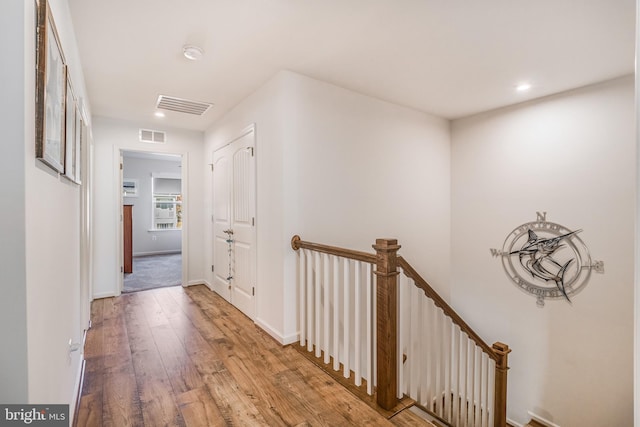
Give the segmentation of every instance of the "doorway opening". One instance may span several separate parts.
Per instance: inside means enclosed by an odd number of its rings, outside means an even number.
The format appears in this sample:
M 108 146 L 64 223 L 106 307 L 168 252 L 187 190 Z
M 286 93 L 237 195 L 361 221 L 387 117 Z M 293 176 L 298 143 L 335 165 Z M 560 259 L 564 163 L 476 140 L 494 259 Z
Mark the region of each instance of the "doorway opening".
M 131 292 L 183 284 L 183 236 L 185 219 L 183 208 L 184 195 L 182 176 L 182 155 L 129 151 L 122 150 L 121 155 L 122 210 L 123 238 L 123 271 L 122 292 Z

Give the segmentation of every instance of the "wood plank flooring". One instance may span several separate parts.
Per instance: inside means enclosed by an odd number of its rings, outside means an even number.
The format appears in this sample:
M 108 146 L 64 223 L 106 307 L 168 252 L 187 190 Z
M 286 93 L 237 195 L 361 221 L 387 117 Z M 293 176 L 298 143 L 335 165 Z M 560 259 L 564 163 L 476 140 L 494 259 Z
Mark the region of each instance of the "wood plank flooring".
M 369 407 L 291 347 L 283 347 L 227 302 L 204 286 L 194 286 L 187 288 L 177 287 L 156 289 L 93 301 L 91 310 L 92 328 L 88 333 L 85 349 L 86 365 L 84 382 L 78 412 L 74 420 L 77 426 L 105 427 L 144 426 L 388 426 L 432 426 L 408 410 L 403 411 L 388 420 Z

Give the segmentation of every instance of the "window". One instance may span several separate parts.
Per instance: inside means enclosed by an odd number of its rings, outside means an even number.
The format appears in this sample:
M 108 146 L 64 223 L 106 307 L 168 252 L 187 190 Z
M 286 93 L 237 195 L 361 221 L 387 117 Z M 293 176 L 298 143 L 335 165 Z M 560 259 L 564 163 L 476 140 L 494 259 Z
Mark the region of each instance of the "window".
M 155 174 L 152 178 L 153 229 L 160 230 L 170 230 L 181 229 L 182 225 L 182 205 L 181 182 L 181 178 L 169 177 Z

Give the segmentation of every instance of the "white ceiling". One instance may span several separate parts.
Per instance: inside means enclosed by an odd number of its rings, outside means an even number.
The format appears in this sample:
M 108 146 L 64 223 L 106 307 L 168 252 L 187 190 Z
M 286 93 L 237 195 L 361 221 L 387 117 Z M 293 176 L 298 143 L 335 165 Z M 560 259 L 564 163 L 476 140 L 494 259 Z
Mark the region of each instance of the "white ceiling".
M 628 74 L 634 72 L 635 0 L 184 0 L 69 0 L 93 114 L 147 123 L 203 130 L 283 68 L 366 94 L 450 119 L 456 118 Z M 170 111 L 164 119 L 154 119 L 155 103 L 159 94 L 213 103 L 214 107 L 201 117 Z M 182 45 L 195 44 L 206 50 L 203 60 L 195 63 L 182 57 Z M 514 85 L 528 79 L 534 86 L 526 95 L 514 92 Z

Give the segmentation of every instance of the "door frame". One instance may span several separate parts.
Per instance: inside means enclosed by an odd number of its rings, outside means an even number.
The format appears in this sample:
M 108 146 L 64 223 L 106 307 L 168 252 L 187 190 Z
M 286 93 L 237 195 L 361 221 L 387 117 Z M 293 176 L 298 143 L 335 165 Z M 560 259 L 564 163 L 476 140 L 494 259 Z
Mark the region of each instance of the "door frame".
M 257 178 L 258 174 L 257 155 L 258 157 L 257 141 L 256 124 L 252 123 L 244 128 L 235 136 L 222 145 L 215 148 L 211 153 L 211 214 L 210 216 L 211 220 L 211 256 L 210 261 L 213 266 L 215 258 L 215 234 L 214 225 L 215 221 L 214 214 L 214 176 L 213 169 L 215 153 L 225 148 L 244 137 L 253 132 L 253 139 L 252 143 L 253 149 L 253 163 L 254 173 L 252 185 L 253 185 L 253 212 L 255 220 L 253 228 L 254 251 L 252 259 L 254 276 L 254 286 L 255 292 L 253 302 L 253 318 L 250 319 L 255 322 L 257 318 L 257 302 L 260 294 L 259 277 L 257 269 L 258 263 L 258 235 L 257 231 L 259 226 L 258 211 Z M 215 275 L 210 286 L 211 290 L 217 293 L 214 289 Z M 230 301 L 233 306 L 232 292 L 230 293 Z
M 123 171 L 120 170 L 120 159 L 124 152 L 134 152 L 150 154 L 160 154 L 181 156 L 181 166 L 182 202 L 183 207 L 182 214 L 183 222 L 181 236 L 181 249 L 182 257 L 181 261 L 182 287 L 189 286 L 188 279 L 188 269 L 189 251 L 188 238 L 190 219 L 190 211 L 188 203 L 189 199 L 188 164 L 188 152 L 182 152 L 155 150 L 143 150 L 139 149 L 114 146 L 115 174 L 119 177 L 115 180 L 117 187 L 114 192 L 117 196 L 116 210 L 117 208 L 116 218 L 121 218 L 117 222 L 118 234 L 117 253 L 118 269 L 123 268 L 124 264 L 123 231 L 123 208 L 122 185 Z M 117 275 L 117 296 L 122 294 L 124 283 L 124 274 L 121 270 Z

